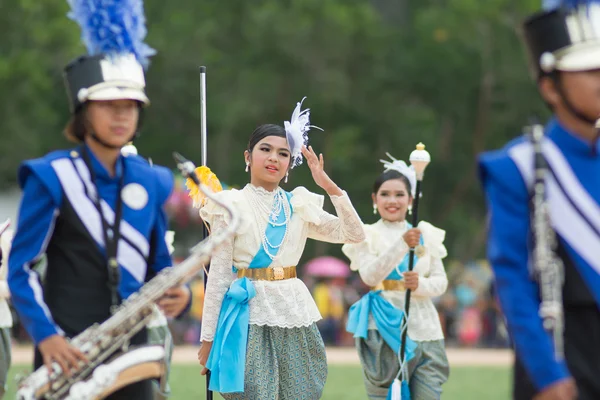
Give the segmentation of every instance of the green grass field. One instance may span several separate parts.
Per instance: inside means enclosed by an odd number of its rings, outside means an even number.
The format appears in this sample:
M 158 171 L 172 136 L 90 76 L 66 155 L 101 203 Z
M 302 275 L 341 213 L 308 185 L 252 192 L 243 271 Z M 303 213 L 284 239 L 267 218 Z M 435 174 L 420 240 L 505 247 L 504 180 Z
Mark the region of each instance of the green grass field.
M 509 399 L 510 369 L 501 367 L 456 367 L 451 370 L 450 379 L 444 387 L 443 400 L 504 400 Z M 366 396 L 362 380 L 362 372 L 359 366 L 350 366 L 332 365 L 329 369 L 329 373 L 323 400 L 365 400 Z M 199 368 L 192 365 L 176 365 L 172 368 L 170 381 L 172 392 L 171 399 L 180 400 L 199 400 L 204 399 L 204 377 L 199 376 Z M 11 369 L 9 382 L 13 383 L 15 374 L 26 372 L 29 367 L 23 366 L 16 366 Z M 14 384 L 12 384 L 7 393 L 5 399 L 10 400 L 14 399 Z M 220 396 L 214 397 L 221 400 Z

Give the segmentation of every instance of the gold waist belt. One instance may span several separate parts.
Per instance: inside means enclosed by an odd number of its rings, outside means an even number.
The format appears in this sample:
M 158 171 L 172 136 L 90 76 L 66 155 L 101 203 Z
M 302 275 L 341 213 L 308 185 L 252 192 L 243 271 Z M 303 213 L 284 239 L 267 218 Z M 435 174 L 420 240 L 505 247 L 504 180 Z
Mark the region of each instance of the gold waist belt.
M 289 279 L 297 277 L 295 265 L 290 267 L 258 268 L 239 269 L 237 272 L 237 277 L 240 278 L 245 277 L 251 280 L 257 280 L 276 281 Z
M 370 289 L 374 291 L 381 290 L 404 291 L 406 290 L 405 288 L 404 281 L 400 280 L 384 280 L 376 286 Z

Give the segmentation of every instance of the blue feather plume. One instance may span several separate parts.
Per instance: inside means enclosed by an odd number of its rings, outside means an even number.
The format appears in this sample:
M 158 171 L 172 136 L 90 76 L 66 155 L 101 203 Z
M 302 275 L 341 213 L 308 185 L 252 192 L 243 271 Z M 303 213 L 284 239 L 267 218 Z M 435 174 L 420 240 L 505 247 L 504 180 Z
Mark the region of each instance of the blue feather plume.
M 86 47 L 89 55 L 106 54 L 133 54 L 145 69 L 149 64 L 149 57 L 157 53 L 143 41 L 147 34 L 142 0 L 67 0 L 71 8 L 68 17 L 80 25 L 82 32 L 82 40 Z
M 582 4 L 597 3 L 600 1 L 596 0 L 542 0 L 542 8 L 547 11 L 553 10 L 562 7 L 569 9 L 577 7 L 577 6 Z
M 561 0 L 543 0 L 542 3 L 542 9 L 545 10 L 549 11 L 560 7 L 562 2 Z

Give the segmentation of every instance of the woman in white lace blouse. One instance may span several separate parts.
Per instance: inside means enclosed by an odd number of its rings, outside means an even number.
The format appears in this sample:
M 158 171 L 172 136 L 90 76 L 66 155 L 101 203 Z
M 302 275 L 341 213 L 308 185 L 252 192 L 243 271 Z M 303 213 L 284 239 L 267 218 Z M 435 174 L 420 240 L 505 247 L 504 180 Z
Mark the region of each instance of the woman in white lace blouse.
M 358 271 L 363 281 L 373 289 L 352 307 L 349 314 L 348 331 L 354 334 L 356 345 L 363 368 L 365 385 L 370 399 L 385 399 L 389 389 L 399 372 L 400 322 L 404 308 L 406 289 L 410 289 L 412 293 L 408 326 L 408 336 L 416 347 L 413 358 L 407 363 L 412 400 L 440 399 L 441 387 L 448 377 L 449 371 L 445 350 L 443 333 L 436 309 L 431 299 L 444 293 L 448 283 L 442 260 L 447 254 L 443 243 L 445 232 L 423 221 L 414 229 L 406 220 L 406 215 L 412 203 L 416 182 L 414 170 L 403 162 L 395 159 L 393 163 L 386 163 L 387 169 L 375 182 L 372 194 L 374 213 L 380 213 L 381 219 L 374 224 L 365 226 L 366 240 L 359 244 L 345 244 L 342 249 L 351 261 L 351 269 Z M 415 266 L 412 272 L 408 271 L 408 253 L 411 246 L 416 248 Z
M 285 122 L 285 129 L 277 125 L 261 125 L 252 134 L 245 154 L 246 168 L 250 173 L 250 182 L 241 190 L 228 190 L 217 193 L 219 201 L 229 205 L 242 217 L 242 224 L 235 236 L 223 245 L 212 257 L 204 304 L 200 350 L 198 354 L 200 364 L 211 370 L 210 388 L 221 393 L 225 399 L 319 399 L 326 381 L 327 369 L 324 344 L 315 324 L 321 317 L 314 301 L 304 283 L 296 277 L 296 266 L 303 252 L 307 238 L 336 243 L 359 243 L 365 238 L 362 224 L 347 195 L 323 171 L 323 156 L 318 157 L 311 147 L 305 148 L 306 133 L 309 127 L 307 110 L 301 113 L 299 102 L 290 122 Z M 315 183 L 327 192 L 335 206 L 337 217 L 322 210 L 324 197 L 313 193 L 301 186 L 288 193 L 279 187 L 280 180 L 287 179 L 289 169 L 301 162 L 303 154 L 306 159 Z M 210 201 L 199 212 L 210 225 L 213 233 L 230 223 L 224 208 Z

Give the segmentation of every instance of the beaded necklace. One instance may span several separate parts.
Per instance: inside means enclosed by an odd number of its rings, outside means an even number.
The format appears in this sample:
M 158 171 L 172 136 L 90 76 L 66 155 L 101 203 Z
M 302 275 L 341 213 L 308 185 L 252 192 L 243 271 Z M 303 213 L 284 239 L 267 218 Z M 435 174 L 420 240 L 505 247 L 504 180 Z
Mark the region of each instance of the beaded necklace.
M 246 185 L 248 197 L 247 195 L 253 214 L 257 220 L 266 220 L 268 224 L 274 227 L 284 227 L 285 231 L 282 239 L 279 244 L 274 244 L 270 242 L 266 234 L 266 230 L 263 232 L 258 232 L 264 250 L 267 255 L 272 261 L 278 258 L 282 254 L 278 250 L 286 243 L 291 212 L 290 206 L 285 192 L 281 188 L 277 188 L 274 193 L 252 185 Z M 282 222 L 277 222 L 282 212 L 284 213 L 284 218 Z M 270 201 L 268 201 L 267 196 L 273 196 L 272 201 L 272 205 L 269 205 Z M 275 255 L 272 253 L 271 249 L 276 249 Z M 258 231 L 260 224 L 256 224 L 256 228 Z

